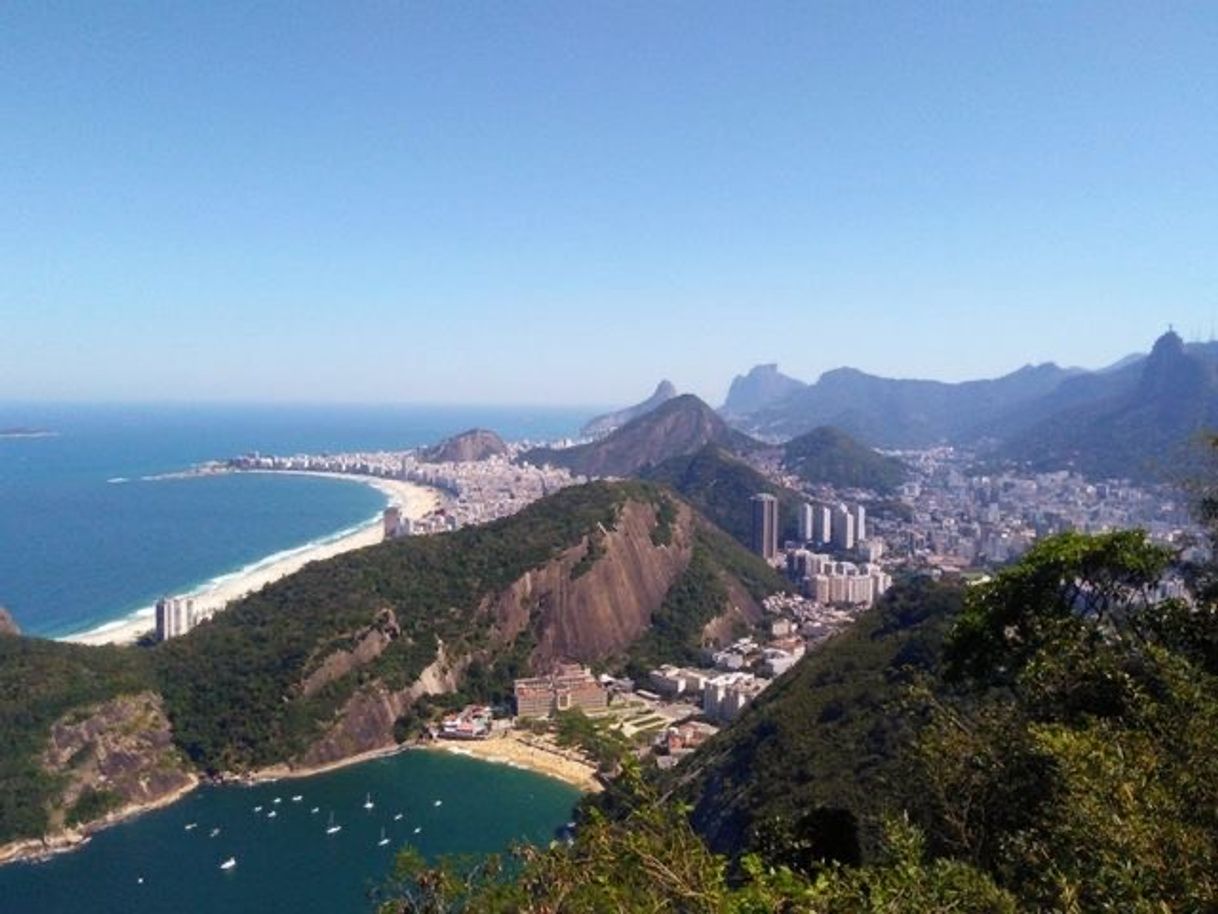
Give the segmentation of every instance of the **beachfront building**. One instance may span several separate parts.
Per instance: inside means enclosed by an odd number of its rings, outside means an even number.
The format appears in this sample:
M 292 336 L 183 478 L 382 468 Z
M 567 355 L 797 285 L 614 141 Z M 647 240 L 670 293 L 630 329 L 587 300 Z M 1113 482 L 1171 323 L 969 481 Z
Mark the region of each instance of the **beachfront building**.
M 471 705 L 457 712 L 446 715 L 442 721 L 437 735 L 441 738 L 464 740 L 484 739 L 490 736 L 493 726 L 491 709 L 485 706 Z
M 587 667 L 574 664 L 562 664 L 551 675 L 515 680 L 514 687 L 517 715 L 521 717 L 548 717 L 558 712 L 576 709 L 587 711 L 606 708 L 608 701 L 608 693 Z
M 198 623 L 193 599 L 164 597 L 156 603 L 155 616 L 157 641 L 163 641 L 185 634 Z

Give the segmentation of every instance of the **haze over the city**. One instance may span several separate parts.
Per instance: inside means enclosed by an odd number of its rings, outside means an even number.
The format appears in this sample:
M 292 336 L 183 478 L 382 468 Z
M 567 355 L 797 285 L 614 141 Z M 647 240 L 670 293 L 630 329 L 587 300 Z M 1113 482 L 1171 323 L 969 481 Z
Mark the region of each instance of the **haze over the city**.
M 609 403 L 638 401 L 661 376 L 718 404 L 732 375 L 764 361 L 806 380 L 842 363 L 886 375 L 959 379 L 997 375 L 1039 360 L 1096 368 L 1149 345 L 1172 322 L 1185 338 L 1209 338 L 1218 309 L 1213 242 L 1218 235 L 1218 10 L 1205 4 L 925 5 L 655 3 L 123 5 L 15 2 L 0 7 L 0 381 L 0 399 L 141 399 Z

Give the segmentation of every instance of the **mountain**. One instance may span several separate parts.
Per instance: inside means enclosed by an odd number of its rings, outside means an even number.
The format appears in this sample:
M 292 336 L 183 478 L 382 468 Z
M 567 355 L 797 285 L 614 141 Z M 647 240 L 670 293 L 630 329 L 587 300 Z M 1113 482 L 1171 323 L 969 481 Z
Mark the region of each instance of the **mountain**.
M 826 484 L 841 488 L 856 488 L 869 489 L 882 493 L 890 492 L 903 482 L 908 472 L 904 464 L 895 458 L 884 456 L 865 446 L 841 430 L 829 427 L 820 427 L 791 440 L 782 446 L 784 468 L 808 484 Z
M 494 456 L 506 455 L 509 451 L 506 443 L 493 431 L 475 428 L 445 439 L 438 444 L 424 451 L 422 459 L 428 462 L 470 462 L 484 460 Z
M 998 414 L 1049 392 L 1077 372 L 1048 363 L 1036 366 L 1029 365 L 1001 378 L 957 383 L 882 378 L 850 368 L 840 368 L 824 373 L 815 384 L 804 387 L 741 418 L 741 427 L 758 434 L 779 437 L 794 437 L 819 426 L 834 426 L 875 447 L 924 447 L 947 441 L 962 441 L 977 436 L 978 429 Z
M 806 388 L 807 384 L 778 372 L 777 363 L 754 366 L 746 375 L 734 377 L 721 413 L 726 416 L 746 416 Z
M 517 676 L 547 671 L 560 659 L 618 667 L 691 659 L 700 647 L 760 618 L 760 599 L 786 585 L 774 572 L 671 492 L 649 483 L 602 483 L 567 488 L 508 518 L 448 534 L 393 540 L 313 564 L 250 595 L 186 635 L 150 648 L 92 648 L 25 637 L 0 637 L 0 842 L 51 834 L 64 838 L 72 821 L 87 824 L 113 810 L 167 799 L 203 773 L 242 772 L 274 766 L 305 770 L 389 745 L 413 732 L 428 703 L 503 702 Z
M 708 444 L 715 444 L 735 453 L 754 451 L 763 447 L 760 443 L 730 428 L 718 414 L 696 396 L 687 394 L 668 400 L 655 409 L 630 421 L 600 440 L 568 448 L 538 448 L 522 454 L 520 460 L 536 465 L 547 464 L 564 467 L 577 474 L 594 477 L 635 475 L 646 467 L 658 464 L 672 457 L 692 454 Z
M 1000 455 L 1041 469 L 1072 468 L 1093 477 L 1127 477 L 1144 480 L 1183 475 L 1196 466 L 1195 452 L 1203 434 L 1218 427 L 1218 366 L 1205 350 L 1189 349 L 1175 332 L 1169 332 L 1158 339 L 1148 357 L 1103 376 L 1106 385 L 1024 428 L 1001 447 Z
M 9 612 L 2 606 L 0 606 L 0 635 L 20 635 L 20 630 L 17 624 Z
M 662 380 L 650 397 L 639 403 L 621 410 L 596 417 L 583 426 L 581 434 L 586 437 L 599 437 L 607 434 L 632 420 L 653 410 L 678 395 L 675 386 L 668 380 Z
M 797 493 L 774 484 L 762 474 L 718 445 L 709 444 L 692 454 L 673 457 L 658 464 L 645 468 L 641 473 L 642 478 L 669 486 L 720 528 L 746 547 L 750 547 L 752 534 L 752 510 L 749 499 L 756 494 L 765 492 L 779 499 L 780 541 L 797 538 L 797 512 L 804 499 Z

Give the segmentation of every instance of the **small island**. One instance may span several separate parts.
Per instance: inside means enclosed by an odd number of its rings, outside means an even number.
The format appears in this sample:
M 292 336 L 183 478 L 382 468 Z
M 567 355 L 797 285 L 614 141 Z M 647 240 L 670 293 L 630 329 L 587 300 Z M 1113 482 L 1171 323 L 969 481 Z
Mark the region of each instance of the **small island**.
M 0 439 L 34 438 L 55 437 L 57 433 L 50 430 L 32 427 L 19 427 L 0 428 Z

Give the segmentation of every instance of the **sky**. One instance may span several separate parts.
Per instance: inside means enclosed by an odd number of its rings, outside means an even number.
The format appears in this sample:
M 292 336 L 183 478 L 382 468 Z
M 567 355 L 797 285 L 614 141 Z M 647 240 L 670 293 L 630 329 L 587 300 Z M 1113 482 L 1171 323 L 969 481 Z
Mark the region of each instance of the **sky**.
M 805 381 L 842 364 L 889 376 L 959 379 L 1000 375 L 1032 361 L 1098 367 L 1149 345 L 1171 323 L 1187 338 L 1209 338 L 1218 313 L 1218 6 L 1212 3 L 762 2 L 390 2 L 6 2 L 0 5 L 0 400 L 199 400 L 605 404 L 641 400 L 662 376 L 718 405 L 733 375 L 766 361 Z

